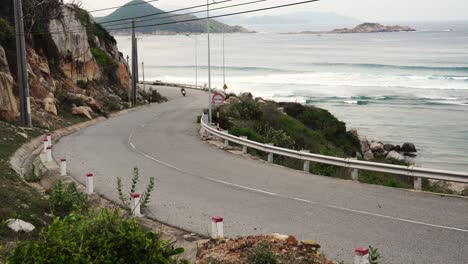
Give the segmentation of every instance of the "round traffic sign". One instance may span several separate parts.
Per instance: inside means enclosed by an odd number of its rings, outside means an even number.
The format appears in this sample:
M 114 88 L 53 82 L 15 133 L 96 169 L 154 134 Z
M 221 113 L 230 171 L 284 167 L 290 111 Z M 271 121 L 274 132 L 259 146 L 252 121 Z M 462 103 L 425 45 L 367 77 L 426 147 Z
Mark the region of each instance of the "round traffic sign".
M 214 93 L 212 99 L 212 103 L 218 106 L 218 105 L 222 105 L 224 102 L 225 98 L 223 94 L 219 93 Z

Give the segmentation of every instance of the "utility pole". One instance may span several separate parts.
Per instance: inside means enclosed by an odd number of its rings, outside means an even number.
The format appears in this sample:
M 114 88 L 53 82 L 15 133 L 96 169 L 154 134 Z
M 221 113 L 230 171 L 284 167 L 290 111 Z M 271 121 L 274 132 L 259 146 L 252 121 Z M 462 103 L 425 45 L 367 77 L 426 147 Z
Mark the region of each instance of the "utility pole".
M 142 70 L 143 84 L 143 89 L 146 93 L 145 78 L 145 72 L 144 67 L 144 63 L 142 60 Z
M 137 87 L 138 65 L 137 58 L 137 43 L 135 33 L 135 19 L 133 19 L 132 22 L 132 106 L 136 106 L 137 99 L 137 95 L 136 91 Z
M 129 61 L 129 57 L 127 54 L 126 60 L 127 58 L 127 63 L 128 69 L 127 67 L 128 73 L 128 92 L 127 90 L 128 98 L 128 102 L 131 103 L 132 103 L 132 89 L 133 85 L 132 84 L 131 69 L 131 65 Z
M 19 89 L 21 114 L 21 125 L 28 127 L 32 127 L 31 116 L 29 91 L 28 76 L 27 68 L 26 51 L 25 38 L 23 17 L 22 4 L 22 0 L 14 0 L 14 8 L 16 39 L 17 66 L 18 67 L 17 74 L 17 80 Z
M 210 8 L 209 0 L 207 0 L 207 16 L 206 25 L 207 29 L 208 49 L 208 84 L 209 88 L 208 95 L 208 102 L 209 110 L 208 119 L 210 125 L 212 122 L 212 100 L 211 96 L 212 92 L 211 85 L 211 59 L 210 40 L 210 36 L 209 17 L 209 6 Z
M 223 87 L 226 87 L 226 79 L 225 62 L 225 26 L 223 25 L 222 39 L 223 51 Z

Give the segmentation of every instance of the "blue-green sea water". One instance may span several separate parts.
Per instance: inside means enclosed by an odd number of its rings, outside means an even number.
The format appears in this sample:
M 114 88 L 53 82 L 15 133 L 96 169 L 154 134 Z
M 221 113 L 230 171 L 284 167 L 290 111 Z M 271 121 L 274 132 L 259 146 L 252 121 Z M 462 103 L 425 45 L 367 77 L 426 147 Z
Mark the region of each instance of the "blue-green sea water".
M 309 35 L 289 34 L 232 34 L 225 37 L 226 80 L 230 92 L 251 92 L 256 96 L 282 101 L 295 101 L 325 108 L 347 124 L 348 128 L 357 128 L 360 134 L 374 140 L 397 144 L 412 142 L 418 149 L 418 157 L 413 161 L 419 166 L 468 172 L 468 31 L 462 28 L 453 31 L 447 30 L 373 34 L 313 34 Z M 168 36 L 140 36 L 139 57 L 144 60 L 146 80 L 160 80 L 185 83 L 195 83 L 195 39 L 182 35 Z M 213 86 L 222 87 L 222 34 L 211 35 Z M 206 35 L 192 36 L 198 39 L 198 84 L 207 83 L 207 46 Z M 130 50 L 130 37 L 117 36 L 119 48 L 128 54 Z

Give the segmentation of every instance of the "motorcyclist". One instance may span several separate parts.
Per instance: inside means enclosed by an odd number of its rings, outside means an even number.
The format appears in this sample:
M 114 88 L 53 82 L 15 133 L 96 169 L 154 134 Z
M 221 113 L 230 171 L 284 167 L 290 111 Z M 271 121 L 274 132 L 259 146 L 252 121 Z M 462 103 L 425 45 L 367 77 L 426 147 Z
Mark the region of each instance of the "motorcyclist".
M 181 94 L 184 96 L 186 96 L 186 93 L 185 88 L 181 88 Z

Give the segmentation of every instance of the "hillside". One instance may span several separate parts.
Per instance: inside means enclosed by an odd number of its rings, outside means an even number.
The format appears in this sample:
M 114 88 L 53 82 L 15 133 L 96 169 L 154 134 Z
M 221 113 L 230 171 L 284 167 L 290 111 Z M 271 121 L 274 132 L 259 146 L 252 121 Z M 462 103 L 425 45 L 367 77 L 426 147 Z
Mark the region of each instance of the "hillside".
M 122 7 L 116 10 L 108 16 L 99 18 L 95 18 L 98 23 L 141 16 L 163 13 L 163 15 L 158 15 L 142 18 L 143 22 L 137 22 L 137 26 L 144 26 L 137 29 L 137 32 L 148 34 L 155 33 L 186 33 L 191 32 L 202 33 L 206 32 L 206 20 L 183 22 L 177 23 L 175 22 L 195 19 L 198 17 L 191 15 L 186 15 L 174 16 L 178 14 L 164 14 L 165 11 L 157 8 L 150 4 L 146 3 L 142 0 L 133 0 Z M 223 31 L 223 27 L 225 27 L 225 32 L 231 33 L 240 32 L 250 32 L 241 26 L 230 26 L 215 20 L 210 20 L 210 24 L 213 32 L 218 33 Z M 106 29 L 127 28 L 129 24 L 122 25 L 122 21 L 117 22 L 104 24 L 103 25 Z M 128 33 L 130 29 L 120 29 L 113 32 L 124 32 Z M 155 24 L 164 24 L 166 25 L 151 26 Z M 202 13 L 200 17 L 205 16 Z

